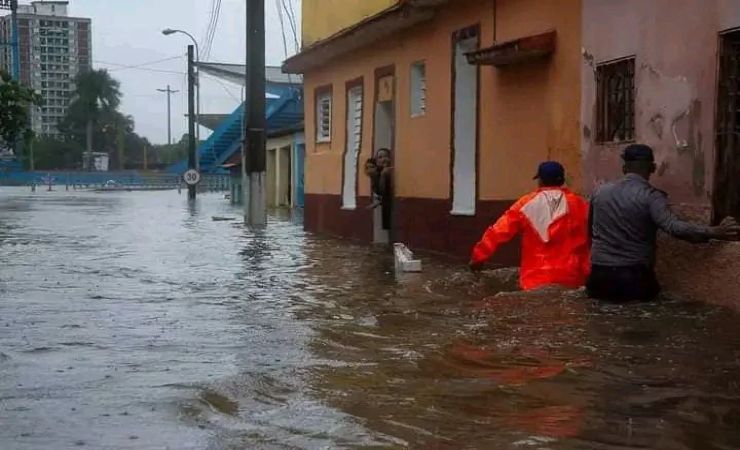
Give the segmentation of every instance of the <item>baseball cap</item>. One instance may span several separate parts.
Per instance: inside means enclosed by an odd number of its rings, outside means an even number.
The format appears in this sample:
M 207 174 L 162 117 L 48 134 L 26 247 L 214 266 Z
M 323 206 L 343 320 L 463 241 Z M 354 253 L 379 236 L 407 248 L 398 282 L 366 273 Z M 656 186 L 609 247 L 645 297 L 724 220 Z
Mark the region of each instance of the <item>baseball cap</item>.
M 536 175 L 533 179 L 551 180 L 553 181 L 561 179 L 564 180 L 565 178 L 565 170 L 563 166 L 559 162 L 555 161 L 547 161 L 540 164 Z
M 654 154 L 653 150 L 650 146 L 642 144 L 633 144 L 626 147 L 622 155 L 622 159 L 625 161 L 639 161 L 654 162 Z

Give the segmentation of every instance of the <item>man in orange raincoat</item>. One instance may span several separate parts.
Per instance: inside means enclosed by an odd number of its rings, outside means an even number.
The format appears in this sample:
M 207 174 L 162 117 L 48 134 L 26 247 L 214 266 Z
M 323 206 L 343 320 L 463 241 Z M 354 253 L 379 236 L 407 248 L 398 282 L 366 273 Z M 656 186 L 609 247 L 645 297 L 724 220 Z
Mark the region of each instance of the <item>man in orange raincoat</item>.
M 557 285 L 569 288 L 578 288 L 584 285 L 590 270 L 590 240 L 588 230 L 588 202 L 565 187 L 565 170 L 559 162 L 549 161 L 540 164 L 536 178 L 540 188 L 522 197 L 493 225 L 487 230 L 481 240 L 474 247 L 470 264 L 471 270 L 480 270 L 482 266 L 495 252 L 499 246 L 515 237 L 518 233 L 522 233 L 520 285 L 523 290 L 532 290 L 551 285 Z

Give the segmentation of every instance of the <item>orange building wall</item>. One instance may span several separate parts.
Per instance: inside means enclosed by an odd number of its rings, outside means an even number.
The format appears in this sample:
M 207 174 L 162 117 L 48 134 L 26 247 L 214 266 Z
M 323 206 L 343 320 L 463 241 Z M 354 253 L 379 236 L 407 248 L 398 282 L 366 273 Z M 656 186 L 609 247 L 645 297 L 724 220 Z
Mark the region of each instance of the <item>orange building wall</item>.
M 485 119 L 481 131 L 481 199 L 500 199 L 513 198 L 532 188 L 532 177 L 538 163 L 549 158 L 564 163 L 569 174 L 569 183 L 576 191 L 581 188 L 580 129 L 581 0 L 540 1 L 536 0 L 498 0 L 496 40 L 500 42 L 553 29 L 557 30 L 557 49 L 549 60 L 501 69 L 484 68 L 482 76 L 482 114 Z
M 450 194 L 451 90 L 452 31 L 480 23 L 482 47 L 493 44 L 493 1 L 458 0 L 455 7 L 441 11 L 433 21 L 408 30 L 401 35 L 345 56 L 322 68 L 305 74 L 307 143 L 306 193 L 341 195 L 342 161 L 346 138 L 346 81 L 364 77 L 364 106 L 361 163 L 371 155 L 375 69 L 395 64 L 396 76 L 396 145 L 395 160 L 398 197 L 448 199 Z M 533 187 L 532 176 L 538 162 L 549 158 L 558 159 L 566 165 L 576 188 L 580 187 L 580 11 L 580 0 L 545 2 L 538 0 L 498 0 L 496 41 L 503 41 L 554 29 L 558 32 L 558 49 L 551 59 L 500 70 L 486 66 L 480 67 L 479 194 L 481 200 L 507 200 L 515 198 Z M 329 84 L 333 86 L 333 127 L 331 144 L 316 144 L 314 90 Z M 421 59 L 426 62 L 428 100 L 426 116 L 411 118 L 409 96 L 410 66 Z M 359 196 L 369 196 L 369 181 L 360 173 Z
M 561 160 L 570 171 L 569 180 L 576 189 L 580 189 L 580 66 L 581 0 L 497 0 L 496 9 L 498 30 L 494 30 L 494 2 L 487 0 L 454 0 L 454 4 L 439 11 L 434 19 L 338 58 L 304 75 L 306 98 L 306 229 L 368 241 L 372 235 L 372 215 L 363 208 L 371 201 L 369 181 L 362 172 L 363 163 L 372 153 L 376 69 L 394 65 L 396 74 L 395 199 L 393 226 L 395 238 L 417 249 L 425 249 L 465 257 L 484 229 L 492 222 L 519 196 L 534 188 L 533 176 L 538 163 L 549 158 Z M 556 29 L 558 34 L 556 53 L 546 60 L 500 69 L 488 66 L 480 67 L 478 198 L 475 217 L 451 215 L 451 211 L 452 33 L 475 24 L 480 26 L 480 46 L 487 47 L 497 42 L 524 37 Z M 363 133 L 358 178 L 358 210 L 346 211 L 341 209 L 343 158 L 346 142 L 346 83 L 360 77 L 364 79 Z M 331 84 L 333 92 L 333 116 L 332 143 L 315 144 L 315 90 Z M 410 111 L 410 65 L 422 60 L 426 63 L 427 91 L 427 111 L 424 117 L 412 117 Z M 499 262 L 513 263 L 517 248 L 515 244 L 501 250 Z

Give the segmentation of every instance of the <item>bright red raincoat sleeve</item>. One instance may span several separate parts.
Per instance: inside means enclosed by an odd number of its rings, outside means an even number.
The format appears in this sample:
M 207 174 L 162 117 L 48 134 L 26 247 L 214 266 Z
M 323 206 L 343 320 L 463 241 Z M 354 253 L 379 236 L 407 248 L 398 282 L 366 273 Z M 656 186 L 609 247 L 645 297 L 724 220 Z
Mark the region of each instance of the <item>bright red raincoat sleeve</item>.
M 523 223 L 523 218 L 519 210 L 523 200 L 520 200 L 500 217 L 492 226 L 487 229 L 482 238 L 474 247 L 472 253 L 471 262 L 475 264 L 483 263 L 492 257 L 498 247 L 514 238 L 522 229 Z

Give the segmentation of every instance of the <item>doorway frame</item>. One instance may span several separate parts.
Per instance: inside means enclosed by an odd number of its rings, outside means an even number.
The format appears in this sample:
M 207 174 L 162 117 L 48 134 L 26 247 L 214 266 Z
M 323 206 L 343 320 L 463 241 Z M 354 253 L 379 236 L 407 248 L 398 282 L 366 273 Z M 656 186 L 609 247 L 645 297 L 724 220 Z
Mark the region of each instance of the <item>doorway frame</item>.
M 450 177 L 449 192 L 449 214 L 453 216 L 466 217 L 475 217 L 478 213 L 478 206 L 480 199 L 480 141 L 481 101 L 481 65 L 476 65 L 477 76 L 476 87 L 475 155 L 474 213 L 470 214 L 457 212 L 454 210 L 455 156 L 456 152 L 455 139 L 456 135 L 455 130 L 456 123 L 455 118 L 456 102 L 455 102 L 457 74 L 456 65 L 457 46 L 459 41 L 475 38 L 477 48 L 481 47 L 481 24 L 477 23 L 457 30 L 451 34 L 451 43 L 450 66 L 451 70 L 450 101 L 451 118 L 450 125 L 450 150 L 449 173 Z
M 396 66 L 394 63 L 374 69 L 374 76 L 372 114 L 373 125 L 372 130 L 372 140 L 371 157 L 374 158 L 378 149 L 377 138 L 377 110 L 379 103 L 379 92 L 380 80 L 387 77 L 393 77 L 391 108 L 392 113 L 391 124 L 391 153 L 392 165 L 394 169 L 394 185 L 392 201 L 391 229 L 386 231 L 382 229 L 382 212 L 379 207 L 372 210 L 371 231 L 373 238 L 373 243 L 380 244 L 386 244 L 394 242 L 395 232 L 397 225 L 397 199 L 395 185 L 395 181 L 398 171 L 396 166 L 397 136 L 396 127 L 397 129 L 398 108 Z M 372 202 L 374 198 L 374 194 L 371 189 L 370 197 Z
M 305 163 L 306 153 L 305 132 L 302 131 L 295 134 L 294 137 L 294 149 L 295 153 L 294 158 L 294 183 L 293 206 L 296 207 L 303 208 L 305 201 Z
M 721 182 L 725 179 L 720 176 L 722 168 L 729 156 L 723 154 L 725 151 L 720 134 L 721 128 L 720 122 L 723 117 L 722 111 L 724 104 L 720 102 L 723 96 L 722 85 L 723 74 L 722 67 L 725 43 L 730 39 L 728 35 L 736 35 L 740 41 L 740 27 L 735 27 L 719 32 L 717 38 L 717 50 L 715 66 L 716 67 L 715 94 L 714 129 L 712 130 L 714 134 L 714 146 L 713 177 L 711 201 L 711 224 L 717 225 L 731 212 L 725 211 L 725 205 L 720 206 L 720 192 L 724 189 L 730 190 L 730 186 L 723 186 Z M 738 164 L 738 170 L 740 170 L 740 156 L 736 157 Z M 736 136 L 735 140 L 740 143 L 740 136 Z M 736 121 L 740 121 L 739 117 Z
M 293 156 L 293 143 L 291 139 L 290 144 L 277 147 L 275 151 L 277 164 L 276 169 L 275 198 L 276 207 L 286 207 L 290 208 L 292 205 L 292 198 Z M 287 195 L 287 202 L 284 203 L 283 194 Z

